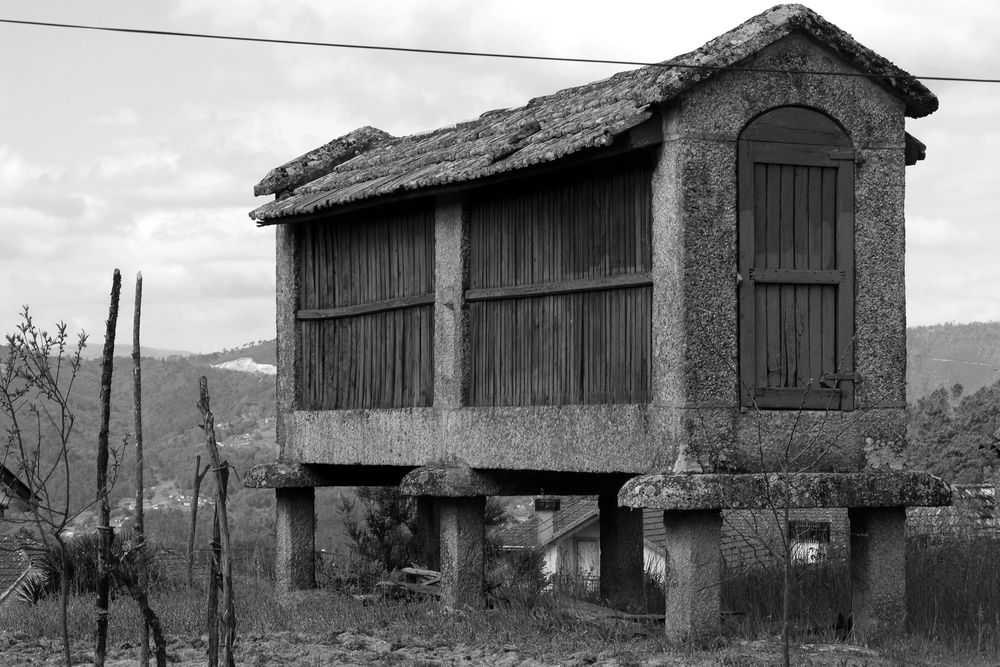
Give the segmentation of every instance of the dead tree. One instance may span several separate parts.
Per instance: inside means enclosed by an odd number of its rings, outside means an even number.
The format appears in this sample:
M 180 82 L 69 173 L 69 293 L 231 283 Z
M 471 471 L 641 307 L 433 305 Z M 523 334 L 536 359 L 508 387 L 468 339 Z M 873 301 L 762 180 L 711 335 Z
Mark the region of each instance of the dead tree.
M 97 501 L 100 507 L 100 522 L 98 528 L 99 545 L 97 563 L 97 598 L 96 609 L 97 621 L 95 653 L 95 667 L 103 667 L 106 656 L 110 579 L 112 530 L 110 524 L 110 507 L 107 499 L 108 485 L 110 399 L 112 382 L 114 349 L 121 281 L 119 269 L 114 270 L 109 312 L 103 356 L 100 394 L 101 424 L 98 439 L 97 462 Z
M 222 630 L 223 640 L 223 662 L 228 667 L 234 666 L 233 646 L 235 641 L 236 625 L 232 585 L 232 556 L 226 504 L 226 469 L 220 458 L 214 427 L 214 418 L 210 406 L 207 378 L 203 376 L 199 380 L 199 401 L 198 405 L 203 417 L 203 426 L 211 465 L 216 477 L 216 515 L 219 521 L 221 554 L 220 560 L 223 600 Z

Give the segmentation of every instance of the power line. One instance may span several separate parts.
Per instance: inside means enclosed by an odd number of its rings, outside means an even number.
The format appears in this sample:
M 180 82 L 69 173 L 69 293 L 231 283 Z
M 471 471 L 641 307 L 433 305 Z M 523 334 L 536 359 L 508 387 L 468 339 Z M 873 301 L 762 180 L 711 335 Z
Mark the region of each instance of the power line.
M 752 73 L 798 74 L 870 78 L 881 78 L 899 76 L 893 73 L 875 74 L 813 70 L 789 70 L 773 68 L 749 68 L 690 64 L 667 61 L 660 62 L 552 56 L 407 47 L 282 39 L 116 27 L 7 19 L 0 18 L 0 23 L 23 25 L 157 36 L 178 37 L 271 44 L 408 53 L 571 63 L 635 66 L 651 66 L 720 71 L 734 71 Z M 1000 83 L 1000 79 L 942 76 L 910 76 L 920 80 L 977 83 Z

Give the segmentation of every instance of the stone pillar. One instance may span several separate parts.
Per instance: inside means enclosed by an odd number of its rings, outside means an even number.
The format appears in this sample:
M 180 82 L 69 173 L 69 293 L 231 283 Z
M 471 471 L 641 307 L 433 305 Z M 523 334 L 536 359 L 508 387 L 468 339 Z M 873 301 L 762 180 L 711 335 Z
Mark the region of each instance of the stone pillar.
M 479 609 L 485 604 L 484 585 L 485 496 L 472 497 L 440 497 L 433 500 L 439 507 L 440 527 L 440 546 L 442 602 L 449 607 L 468 606 Z
M 426 567 L 431 570 L 440 570 L 440 518 L 438 506 L 433 497 L 416 497 L 418 524 L 420 534 L 421 546 L 423 553 Z
M 434 408 L 460 408 L 465 398 L 468 373 L 467 353 L 468 329 L 464 298 L 468 247 L 466 212 L 459 195 L 437 197 L 435 212 L 435 296 L 434 319 Z
M 669 510 L 664 512 L 666 563 L 666 616 L 665 629 L 668 640 L 672 642 L 699 641 L 719 636 L 721 629 L 720 604 L 721 578 L 721 535 L 722 519 L 720 510 Z
M 600 596 L 613 607 L 621 609 L 636 609 L 644 601 L 643 588 L 644 561 L 643 556 L 643 521 L 642 510 L 618 506 L 617 495 L 600 495 L 599 499 L 600 531 Z
M 906 602 L 905 593 L 905 507 L 890 507 L 886 508 L 849 508 L 853 629 L 860 638 L 869 638 L 901 635 L 905 629 Z
M 276 557 L 275 588 L 279 594 L 298 590 L 315 588 L 314 545 L 314 534 L 315 490 L 311 487 L 303 488 L 275 488 L 276 502 Z
M 282 416 L 299 408 L 301 401 L 302 350 L 296 313 L 300 306 L 300 282 L 293 225 L 276 224 L 276 351 L 278 372 L 276 382 L 277 413 L 276 418 L 276 440 L 279 450 L 278 461 L 294 460 L 295 443 L 289 443 Z

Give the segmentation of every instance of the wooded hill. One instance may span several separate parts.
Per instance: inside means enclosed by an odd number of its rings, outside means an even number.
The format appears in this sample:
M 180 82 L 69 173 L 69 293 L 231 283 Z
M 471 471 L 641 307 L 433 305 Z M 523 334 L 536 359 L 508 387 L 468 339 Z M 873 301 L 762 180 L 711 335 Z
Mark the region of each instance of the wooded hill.
M 962 324 L 945 324 L 909 328 L 907 332 L 907 348 L 908 376 L 907 399 L 911 404 L 940 387 L 950 388 L 956 384 L 961 384 L 966 395 L 1000 380 L 1000 322 Z

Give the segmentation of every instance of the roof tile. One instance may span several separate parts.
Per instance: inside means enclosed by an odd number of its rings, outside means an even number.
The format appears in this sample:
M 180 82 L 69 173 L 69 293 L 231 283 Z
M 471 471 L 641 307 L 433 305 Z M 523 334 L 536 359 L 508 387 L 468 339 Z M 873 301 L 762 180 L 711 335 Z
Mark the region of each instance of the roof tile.
M 609 145 L 617 136 L 652 116 L 650 107 L 671 100 L 699 82 L 715 75 L 720 67 L 736 66 L 781 38 L 796 32 L 808 35 L 862 71 L 881 77 L 881 83 L 905 101 L 907 114 L 916 118 L 935 111 L 938 99 L 918 81 L 803 5 L 779 5 L 754 17 L 694 51 L 665 62 L 615 74 L 609 78 L 532 99 L 523 108 L 490 110 L 476 119 L 408 137 L 396 138 L 373 128 L 360 128 L 271 171 L 255 188 L 255 194 L 278 194 L 279 198 L 256 209 L 249 215 L 260 224 L 272 224 L 289 217 L 386 195 L 478 179 L 548 162 L 586 149 Z

